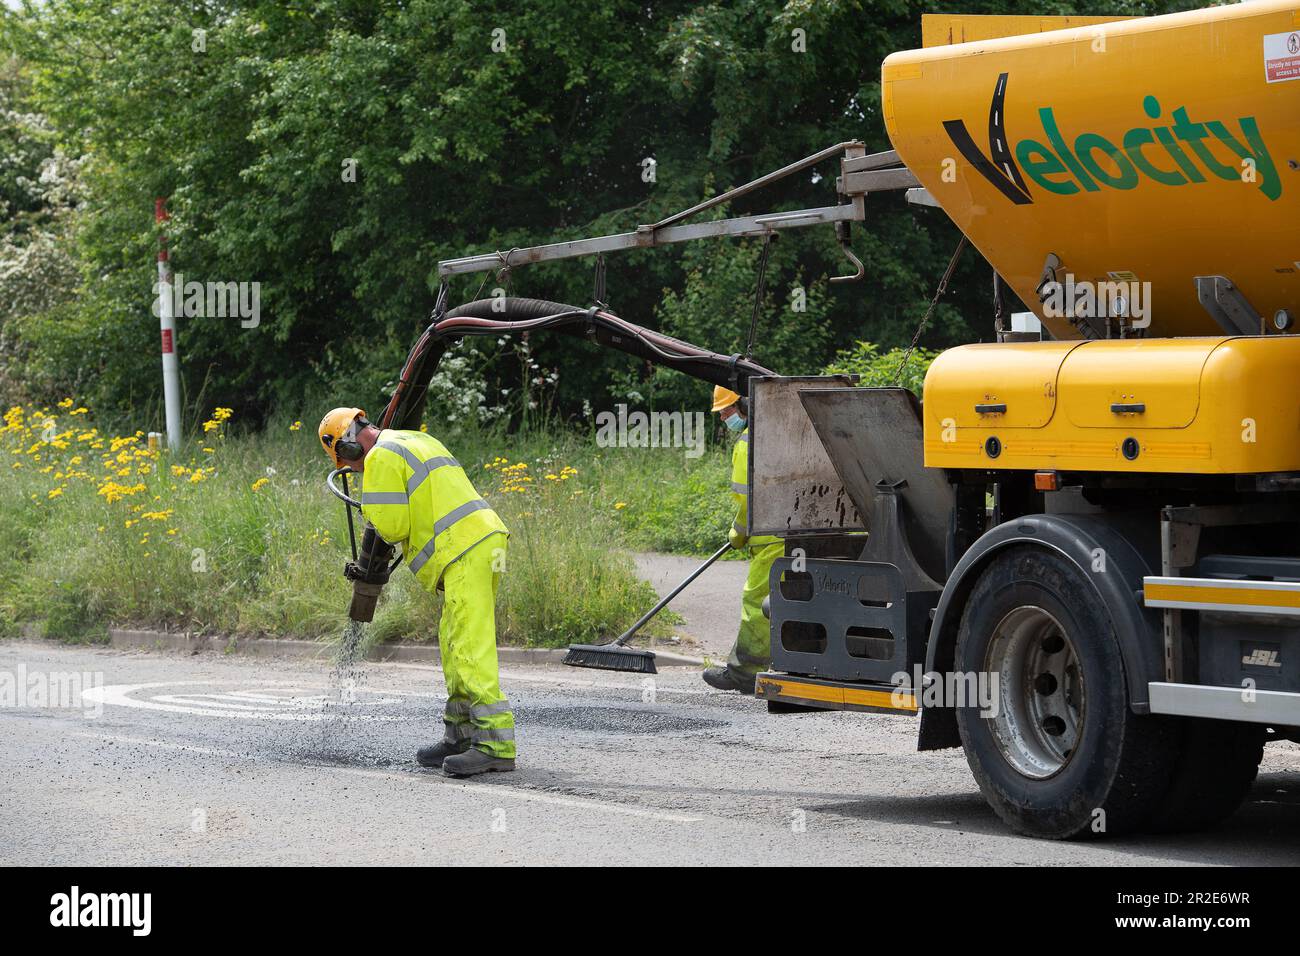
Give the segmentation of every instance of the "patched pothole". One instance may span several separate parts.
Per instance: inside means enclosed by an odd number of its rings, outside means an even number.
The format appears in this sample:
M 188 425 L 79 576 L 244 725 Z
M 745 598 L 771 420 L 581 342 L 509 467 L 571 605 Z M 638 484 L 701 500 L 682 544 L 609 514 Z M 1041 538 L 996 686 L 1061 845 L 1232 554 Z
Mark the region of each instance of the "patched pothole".
M 292 762 L 310 766 L 373 769 L 399 769 L 414 762 L 414 754 L 404 759 L 386 755 L 378 755 L 358 752 L 334 751 L 319 752 L 307 751 L 290 751 L 282 756 Z
M 516 713 L 518 724 L 605 734 L 623 734 L 644 735 L 681 733 L 718 728 L 729 726 L 725 721 L 693 717 L 660 709 L 652 710 L 610 707 L 572 706 L 571 707 L 519 708 Z

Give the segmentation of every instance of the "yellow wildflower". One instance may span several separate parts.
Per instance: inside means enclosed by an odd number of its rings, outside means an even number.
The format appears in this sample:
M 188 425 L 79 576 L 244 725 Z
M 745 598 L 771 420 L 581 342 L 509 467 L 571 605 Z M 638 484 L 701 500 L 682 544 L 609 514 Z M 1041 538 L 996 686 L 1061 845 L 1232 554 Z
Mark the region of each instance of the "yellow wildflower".
M 105 498 L 108 503 L 113 503 L 128 495 L 132 495 L 145 490 L 145 485 L 141 483 L 128 487 L 109 479 L 97 489 L 97 493 Z

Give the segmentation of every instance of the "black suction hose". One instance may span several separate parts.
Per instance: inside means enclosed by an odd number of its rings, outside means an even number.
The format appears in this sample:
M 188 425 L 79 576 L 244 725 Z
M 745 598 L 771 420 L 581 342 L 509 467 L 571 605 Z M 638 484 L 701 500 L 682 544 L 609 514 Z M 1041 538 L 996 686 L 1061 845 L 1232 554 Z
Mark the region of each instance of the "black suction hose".
M 593 307 L 589 309 L 538 299 L 508 297 L 478 300 L 458 306 L 433 322 L 418 339 L 400 372 L 399 383 L 378 422 L 380 428 L 415 429 L 422 422 L 428 384 L 449 347 L 465 336 L 506 334 L 543 329 L 565 332 L 731 389 L 746 397 L 749 393 L 749 377 L 773 375 L 772 371 L 741 355 L 723 355 L 627 321 L 606 310 Z M 367 525 L 357 559 L 344 570 L 355 586 L 350 615 L 354 620 L 371 621 L 381 588 L 395 564 L 390 564 L 394 548 L 378 536 L 373 526 Z

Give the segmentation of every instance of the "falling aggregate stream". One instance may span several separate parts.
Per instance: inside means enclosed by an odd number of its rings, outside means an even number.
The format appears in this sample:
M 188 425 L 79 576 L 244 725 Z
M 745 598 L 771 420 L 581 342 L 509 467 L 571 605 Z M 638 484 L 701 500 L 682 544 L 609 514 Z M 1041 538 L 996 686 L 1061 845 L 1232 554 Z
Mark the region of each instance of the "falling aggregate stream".
M 301 741 L 286 741 L 286 751 L 297 759 L 311 763 L 346 766 L 381 766 L 390 764 L 390 758 L 374 752 L 362 734 L 367 722 L 355 718 L 361 717 L 359 703 L 364 688 L 366 674 L 361 660 L 366 626 L 350 619 L 344 628 L 329 677 L 329 692 L 322 707 L 327 719 L 302 726 Z

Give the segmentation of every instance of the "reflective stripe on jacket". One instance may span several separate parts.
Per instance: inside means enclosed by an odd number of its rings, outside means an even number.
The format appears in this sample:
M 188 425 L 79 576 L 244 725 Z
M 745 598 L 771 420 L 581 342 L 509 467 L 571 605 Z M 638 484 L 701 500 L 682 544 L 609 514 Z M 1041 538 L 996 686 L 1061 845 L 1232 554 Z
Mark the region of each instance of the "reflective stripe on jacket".
M 731 494 L 737 505 L 737 511 L 733 523 L 733 529 L 743 536 L 746 532 L 747 516 L 748 471 L 748 432 L 747 428 L 739 436 L 733 448 L 732 461 Z M 782 542 L 781 538 L 769 535 L 761 535 L 748 538 L 748 547 L 755 548 Z
M 362 480 L 362 513 L 386 542 L 402 545 L 406 565 L 428 589 L 436 589 L 446 567 L 490 534 L 509 534 L 506 526 L 471 484 L 463 469 L 441 442 L 424 432 L 384 430 L 366 456 Z

